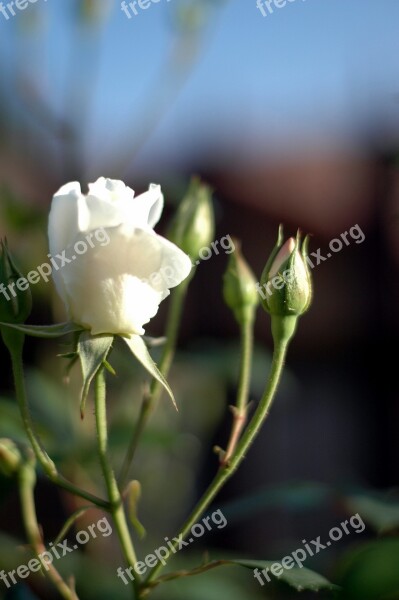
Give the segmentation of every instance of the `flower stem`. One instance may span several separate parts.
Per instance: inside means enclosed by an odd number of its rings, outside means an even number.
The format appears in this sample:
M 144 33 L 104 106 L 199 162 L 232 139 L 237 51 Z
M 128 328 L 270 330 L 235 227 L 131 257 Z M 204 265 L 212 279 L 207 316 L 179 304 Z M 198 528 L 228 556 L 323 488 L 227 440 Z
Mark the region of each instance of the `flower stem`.
M 239 382 L 236 405 L 231 407 L 233 414 L 233 422 L 230 436 L 226 451 L 221 456 L 221 466 L 227 465 L 236 448 L 247 419 L 248 399 L 249 394 L 253 347 L 253 332 L 254 320 L 252 316 L 247 318 L 241 326 L 242 351 L 241 352 Z
M 11 357 L 16 395 L 25 431 L 33 450 L 37 460 L 45 473 L 52 482 L 73 494 L 83 498 L 103 509 L 108 510 L 109 506 L 108 502 L 74 485 L 58 473 L 54 463 L 43 449 L 39 440 L 34 431 L 29 409 L 25 385 L 22 354 L 24 337 L 23 334 L 13 337 L 13 343 L 7 344 Z
M 166 341 L 161 356 L 158 367 L 163 376 L 167 378 L 174 356 L 181 317 L 188 286 L 193 276 L 193 271 L 189 277 L 180 284 L 172 293 L 167 320 L 167 324 L 165 333 Z M 158 380 L 153 379 L 149 390 L 145 393 L 143 398 L 139 416 L 128 447 L 121 471 L 119 479 L 121 489 L 124 488 L 128 480 L 130 467 L 142 435 L 153 411 L 162 393 L 162 386 Z
M 254 440 L 267 416 L 280 380 L 288 345 L 288 339 L 281 341 L 275 341 L 275 345 L 271 370 L 268 382 L 257 409 L 228 463 L 229 464 L 222 465 L 211 483 L 182 527 L 180 533 L 183 539 L 188 535 L 192 527 L 199 519 L 228 479 L 232 476 L 245 457 L 249 448 Z M 147 584 L 153 581 L 157 574 L 164 566 L 159 562 L 151 571 L 143 583 L 144 592 Z M 164 560 L 164 564 L 169 559 L 172 554 L 172 550 Z M 178 544 L 175 542 L 174 549 L 178 550 Z
M 103 366 L 95 377 L 95 410 L 97 437 L 98 453 L 111 507 L 110 512 L 113 518 L 120 543 L 125 560 L 129 567 L 134 567 L 137 560 L 127 523 L 121 496 L 112 466 L 108 456 L 108 436 L 106 406 L 106 391 L 104 369 Z M 133 585 L 135 590 L 139 583 L 138 579 L 133 579 Z
M 205 573 L 206 572 L 220 566 L 228 565 L 230 564 L 229 560 L 216 560 L 204 564 L 194 568 L 190 570 L 183 570 L 172 572 L 160 577 L 155 581 L 151 582 L 150 586 L 147 589 L 147 594 L 148 596 L 149 590 L 161 584 L 178 579 L 186 577 L 190 577 Z
M 47 573 L 49 578 L 65 600 L 79 600 L 73 588 L 68 586 L 54 566 L 43 560 L 39 555 L 47 550 L 43 542 L 41 532 L 37 520 L 34 496 L 34 490 L 36 479 L 34 461 L 33 456 L 20 467 L 18 474 L 19 487 L 23 521 L 29 542 L 43 567 L 43 571 Z

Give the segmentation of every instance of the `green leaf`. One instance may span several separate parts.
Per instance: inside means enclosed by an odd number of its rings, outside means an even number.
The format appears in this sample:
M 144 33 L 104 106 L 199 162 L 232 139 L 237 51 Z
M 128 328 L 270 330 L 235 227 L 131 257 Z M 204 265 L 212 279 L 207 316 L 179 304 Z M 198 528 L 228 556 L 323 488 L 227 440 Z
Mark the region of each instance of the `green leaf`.
M 369 523 L 378 533 L 385 533 L 392 530 L 399 529 L 399 504 L 371 497 L 359 496 L 348 497 L 347 501 L 352 511 L 360 514 L 365 521 Z
M 172 390 L 150 355 L 144 341 L 140 335 L 133 335 L 129 338 L 123 337 L 124 340 L 129 347 L 131 351 L 137 359 L 150 374 L 153 377 L 161 383 L 169 395 L 173 403 L 174 406 L 178 411 Z
M 82 369 L 83 381 L 80 410 L 82 420 L 84 417 L 85 405 L 91 383 L 93 379 L 105 361 L 113 341 L 113 336 L 103 335 L 92 336 L 90 332 L 85 331 L 80 335 L 77 347 L 77 352 L 79 355 Z
M 146 534 L 146 530 L 140 521 L 138 517 L 138 505 L 141 495 L 141 486 L 140 482 L 136 480 L 131 480 L 128 485 L 126 492 L 128 503 L 128 510 L 129 518 L 140 539 L 144 538 Z
M 399 537 L 387 537 L 360 545 L 346 553 L 336 568 L 338 582 L 345 591 L 345 599 L 368 600 L 397 600 L 399 596 L 399 571 L 398 567 Z
M 59 324 L 46 326 L 39 326 L 20 324 L 0 323 L 0 326 L 8 327 L 19 331 L 27 335 L 35 337 L 53 339 L 65 335 L 83 330 L 82 326 L 72 323 L 67 322 Z
M 340 588 L 330 582 L 323 576 L 311 570 L 304 567 L 295 567 L 288 569 L 283 567 L 280 561 L 272 561 L 242 560 L 240 559 L 228 561 L 228 564 L 236 564 L 251 569 L 258 569 L 261 571 L 264 569 L 269 569 L 268 576 L 284 582 L 298 591 L 310 590 L 311 591 L 318 591 L 322 589 L 336 590 Z M 270 572 L 270 567 L 275 564 L 279 564 L 283 570 L 281 575 L 275 576 Z M 265 576 L 261 575 L 266 580 Z

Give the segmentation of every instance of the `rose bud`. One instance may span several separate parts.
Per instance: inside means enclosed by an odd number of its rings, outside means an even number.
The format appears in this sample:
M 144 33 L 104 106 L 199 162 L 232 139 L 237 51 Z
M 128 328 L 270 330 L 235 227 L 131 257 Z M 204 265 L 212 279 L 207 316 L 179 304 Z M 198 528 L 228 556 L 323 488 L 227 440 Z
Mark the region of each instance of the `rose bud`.
M 11 477 L 18 469 L 20 465 L 22 460 L 20 452 L 18 448 L 15 443 L 11 440 L 7 438 L 2 438 L 0 441 L 0 471 L 4 476 Z
M 230 255 L 227 269 L 224 275 L 223 282 L 223 294 L 226 305 L 232 310 L 238 323 L 242 325 L 246 322 L 253 320 L 259 301 L 259 297 L 256 286 L 256 279 L 249 266 L 242 255 L 239 242 L 234 240 L 235 251 Z
M 272 315 L 272 328 L 279 329 L 282 325 L 281 318 L 287 318 L 283 327 L 290 338 L 294 331 L 297 317 L 303 314 L 309 308 L 312 297 L 312 285 L 310 273 L 307 263 L 307 249 L 309 237 L 306 236 L 301 246 L 300 232 L 295 239 L 291 237 L 284 244 L 282 227 L 280 225 L 277 243 L 270 257 L 262 274 L 258 290 L 262 298 L 262 304 L 266 311 Z
M 213 241 L 214 235 L 214 216 L 212 202 L 211 198 L 212 194 L 211 188 L 199 180 L 199 178 L 194 177 L 191 181 L 185 196 L 179 206 L 170 226 L 167 237 L 187 254 L 194 262 L 199 258 L 201 249 L 208 246 Z

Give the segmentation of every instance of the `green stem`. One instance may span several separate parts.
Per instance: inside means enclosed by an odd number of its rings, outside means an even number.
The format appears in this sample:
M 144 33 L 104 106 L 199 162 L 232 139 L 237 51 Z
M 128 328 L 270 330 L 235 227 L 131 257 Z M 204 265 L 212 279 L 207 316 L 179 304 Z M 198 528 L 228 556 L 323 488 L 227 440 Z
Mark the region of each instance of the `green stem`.
M 230 561 L 226 560 L 216 560 L 194 568 L 190 570 L 183 570 L 172 572 L 160 577 L 155 581 L 151 582 L 150 586 L 146 591 L 148 596 L 149 590 L 161 584 L 178 579 L 188 577 L 192 577 L 197 575 L 202 574 L 208 571 L 221 566 L 230 565 Z
M 242 352 L 240 370 L 239 384 L 237 398 L 237 407 L 240 411 L 245 410 L 247 405 L 249 392 L 251 371 L 253 343 L 253 332 L 254 322 L 253 317 L 246 319 L 241 329 L 242 347 Z
M 181 317 L 188 286 L 193 276 L 193 271 L 189 277 L 180 284 L 172 293 L 167 320 L 167 324 L 165 334 L 166 340 L 158 366 L 161 373 L 167 378 L 174 356 Z M 136 425 L 125 456 L 119 479 L 121 489 L 124 488 L 128 480 L 130 467 L 142 435 L 150 417 L 161 395 L 163 388 L 158 380 L 153 379 L 151 383 L 149 391 L 144 394 L 138 420 Z
M 180 532 L 183 539 L 188 535 L 193 525 L 198 522 L 200 518 L 220 490 L 226 482 L 232 476 L 243 460 L 266 418 L 279 383 L 284 363 L 289 339 L 281 341 L 275 340 L 275 345 L 271 370 L 268 382 L 257 409 L 235 450 L 228 464 L 221 466 L 215 477 L 184 524 Z M 164 565 L 158 563 L 151 571 L 143 584 L 143 590 L 145 591 L 146 585 L 153 580 Z M 172 550 L 164 560 L 164 564 L 172 554 Z M 178 550 L 178 543 L 174 543 L 174 549 Z
M 30 442 L 37 460 L 48 477 L 53 483 L 73 494 L 83 498 L 103 509 L 108 510 L 109 506 L 108 502 L 76 486 L 57 473 L 56 467 L 54 463 L 43 449 L 34 431 L 29 409 L 24 377 L 22 353 L 23 347 L 23 334 L 19 337 L 14 337 L 14 343 L 7 345 L 11 356 L 16 396 L 20 411 L 25 431 Z
M 40 528 L 37 521 L 34 496 L 34 490 L 36 479 L 34 461 L 30 460 L 21 466 L 18 473 L 19 486 L 22 514 L 24 524 L 28 539 L 38 559 L 42 565 L 44 571 L 65 600 L 79 600 L 74 590 L 65 583 L 61 576 L 53 565 L 46 562 L 40 556 L 46 549 L 43 543 Z
M 123 503 L 112 466 L 108 456 L 108 436 L 106 406 L 106 391 L 104 369 L 103 366 L 95 377 L 95 411 L 97 435 L 98 453 L 111 507 L 110 512 L 113 518 L 120 543 L 125 560 L 129 567 L 133 568 L 137 561 L 135 552 L 128 527 L 124 510 Z M 133 581 L 133 586 L 136 589 L 140 581 L 136 577 Z
M 233 414 L 233 423 L 226 452 L 221 454 L 221 466 L 227 465 L 236 448 L 247 419 L 248 400 L 250 385 L 253 345 L 253 334 L 254 320 L 252 314 L 245 319 L 241 327 L 241 334 L 242 348 L 241 352 L 239 382 L 236 405 L 231 407 Z

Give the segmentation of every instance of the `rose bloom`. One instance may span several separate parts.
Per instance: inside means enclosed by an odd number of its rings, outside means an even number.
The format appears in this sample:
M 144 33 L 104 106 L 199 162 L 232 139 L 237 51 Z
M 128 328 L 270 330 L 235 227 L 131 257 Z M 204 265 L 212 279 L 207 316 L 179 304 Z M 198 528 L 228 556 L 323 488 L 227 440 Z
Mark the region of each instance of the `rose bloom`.
M 53 197 L 49 218 L 48 229 L 50 252 L 60 268 L 53 268 L 53 277 L 58 292 L 65 303 L 70 320 L 90 330 L 92 334 L 144 334 L 143 325 L 156 315 L 160 302 L 170 294 L 169 289 L 181 283 L 189 274 L 192 266 L 189 257 L 174 244 L 154 232 L 153 228 L 160 218 L 163 207 L 163 197 L 160 186 L 151 184 L 148 191 L 136 197 L 133 190 L 120 181 L 102 178 L 89 185 L 88 195 L 82 194 L 79 182 L 71 182 L 61 187 Z M 66 256 L 70 262 L 61 259 Z

